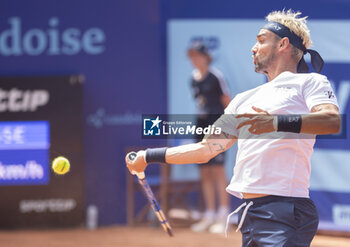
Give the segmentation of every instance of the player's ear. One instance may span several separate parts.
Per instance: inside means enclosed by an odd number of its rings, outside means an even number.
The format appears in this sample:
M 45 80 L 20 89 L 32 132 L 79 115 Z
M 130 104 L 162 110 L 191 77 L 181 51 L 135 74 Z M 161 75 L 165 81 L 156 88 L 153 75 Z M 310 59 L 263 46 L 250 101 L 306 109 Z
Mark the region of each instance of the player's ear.
M 279 42 L 279 46 L 277 46 L 281 49 L 284 49 L 288 47 L 290 43 L 289 40 L 289 38 L 285 37 L 283 38 L 281 38 Z

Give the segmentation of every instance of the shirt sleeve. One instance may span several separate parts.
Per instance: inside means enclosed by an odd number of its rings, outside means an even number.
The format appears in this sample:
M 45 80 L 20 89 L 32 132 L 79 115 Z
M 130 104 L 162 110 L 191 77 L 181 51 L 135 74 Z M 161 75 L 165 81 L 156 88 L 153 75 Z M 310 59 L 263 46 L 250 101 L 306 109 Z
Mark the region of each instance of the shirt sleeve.
M 304 86 L 303 89 L 303 93 L 306 104 L 309 110 L 311 111 L 312 107 L 313 107 L 320 104 L 326 104 L 328 103 L 333 104 L 339 108 L 339 107 L 336 96 L 332 87 L 326 76 L 313 74 L 314 76 L 311 77 Z
M 223 75 L 219 70 L 215 69 L 212 68 L 211 71 L 213 75 L 217 78 L 218 85 L 221 92 L 220 96 L 221 95 L 223 94 L 227 95 L 230 95 L 230 91 L 227 84 L 225 79 Z
M 235 103 L 235 99 L 233 99 L 230 103 L 225 110 L 224 114 L 220 116 L 218 120 L 217 119 L 213 126 L 221 128 L 222 132 L 238 137 L 238 133 L 237 129 L 238 121 L 236 117 L 235 119 L 235 108 L 234 110 Z

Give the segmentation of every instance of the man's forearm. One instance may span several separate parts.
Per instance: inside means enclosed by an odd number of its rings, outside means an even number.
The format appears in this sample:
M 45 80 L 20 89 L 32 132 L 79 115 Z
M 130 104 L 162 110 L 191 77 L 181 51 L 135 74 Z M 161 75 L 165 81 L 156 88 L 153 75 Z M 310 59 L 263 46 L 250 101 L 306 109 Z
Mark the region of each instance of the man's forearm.
M 177 164 L 200 163 L 207 163 L 211 159 L 220 153 L 224 152 L 228 149 L 236 142 L 237 138 L 233 136 L 229 135 L 225 133 L 221 133 L 220 135 L 215 135 L 207 136 L 200 142 L 193 144 L 183 145 L 176 147 L 168 148 L 166 152 L 166 163 Z
M 302 116 L 302 120 L 301 133 L 316 134 L 333 134 L 338 133 L 340 129 L 341 123 L 340 115 L 336 112 L 328 111 L 330 112 L 317 112 Z
M 126 163 L 130 172 L 134 171 L 139 172 L 143 172 L 149 163 L 159 163 L 182 164 L 201 163 L 205 163 L 220 153 L 224 152 L 228 149 L 237 141 L 237 137 L 228 134 L 224 133 L 218 134 L 211 134 L 206 136 L 202 141 L 197 143 L 168 148 L 157 148 L 142 150 L 137 153 L 136 159 L 132 160 L 128 159 L 128 155 L 125 156 Z
M 177 164 L 200 163 L 204 163 L 208 162 L 211 158 L 215 156 L 215 152 L 214 154 L 210 149 L 208 143 L 200 142 L 197 143 L 184 145 L 168 148 L 166 152 L 166 163 Z

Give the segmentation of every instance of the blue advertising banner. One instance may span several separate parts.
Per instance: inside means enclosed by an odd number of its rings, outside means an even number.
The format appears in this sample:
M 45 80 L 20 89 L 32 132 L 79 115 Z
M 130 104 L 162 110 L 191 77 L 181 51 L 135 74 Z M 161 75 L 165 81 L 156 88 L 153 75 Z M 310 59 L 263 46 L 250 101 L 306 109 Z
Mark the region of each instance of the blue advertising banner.
M 48 149 L 50 144 L 49 122 L 45 121 L 27 121 L 17 122 L 0 122 L 0 150 L 4 150 L 29 149 Z
M 0 185 L 24 185 L 49 184 L 49 157 L 50 139 L 49 122 L 45 121 L 25 121 L 21 122 L 0 122 Z

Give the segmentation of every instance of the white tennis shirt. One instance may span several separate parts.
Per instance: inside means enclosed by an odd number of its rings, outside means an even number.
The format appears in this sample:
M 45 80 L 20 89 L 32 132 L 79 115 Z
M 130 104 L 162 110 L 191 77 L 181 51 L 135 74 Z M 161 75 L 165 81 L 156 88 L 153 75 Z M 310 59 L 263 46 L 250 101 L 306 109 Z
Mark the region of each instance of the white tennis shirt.
M 301 134 L 282 132 L 275 132 L 259 135 L 254 135 L 249 132 L 250 124 L 237 130 L 236 125 L 244 119 L 236 119 L 235 114 L 250 113 L 257 113 L 251 108 L 254 106 L 267 111 L 271 114 L 309 114 L 313 106 L 320 104 L 330 103 L 339 107 L 331 85 L 325 76 L 315 73 L 299 73 L 283 72 L 273 80 L 260 86 L 236 95 L 225 110 L 225 114 L 220 117 L 214 125 L 222 128 L 223 132 L 238 137 L 238 150 L 232 179 L 226 190 L 231 194 L 242 199 L 242 192 L 298 197 L 309 197 L 309 181 L 311 170 L 310 159 L 315 141 L 315 135 Z

